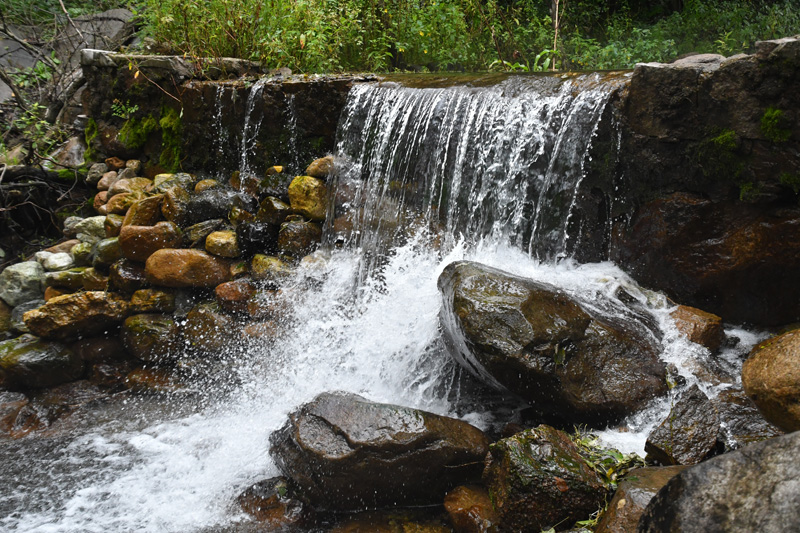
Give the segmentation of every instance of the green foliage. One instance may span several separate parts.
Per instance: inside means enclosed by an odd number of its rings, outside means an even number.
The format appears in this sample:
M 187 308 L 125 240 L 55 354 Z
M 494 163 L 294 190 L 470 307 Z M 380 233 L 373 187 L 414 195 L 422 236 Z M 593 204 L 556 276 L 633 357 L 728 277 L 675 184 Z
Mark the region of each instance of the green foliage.
M 784 172 L 780 174 L 779 179 L 780 183 L 792 189 L 795 194 L 800 194 L 800 171 L 794 173 Z
M 724 129 L 715 131 L 699 143 L 697 150 L 697 162 L 705 176 L 713 179 L 724 180 L 731 180 L 741 185 L 740 178 L 745 166 L 744 156 L 739 152 L 739 138 L 735 131 L 730 129 Z
M 139 106 L 135 104 L 131 105 L 129 100 L 124 103 L 118 99 L 114 99 L 111 105 L 112 115 L 123 119 L 128 120 L 139 110 Z
M 765 112 L 761 119 L 760 129 L 762 134 L 769 140 L 773 142 L 785 142 L 790 138 L 792 130 L 782 127 L 787 125 L 782 110 L 770 107 Z
M 602 446 L 599 440 L 598 436 L 577 427 L 575 432 L 571 437 L 582 457 L 608 487 L 616 488 L 618 481 L 622 478 L 632 469 L 646 466 L 645 461 L 635 453 L 625 454 L 615 449 Z
M 161 129 L 162 137 L 162 147 L 159 163 L 167 172 L 174 172 L 180 170 L 182 157 L 182 123 L 181 121 L 182 113 L 170 107 L 163 107 L 159 124 Z
M 96 122 L 93 118 L 89 118 L 84 131 L 84 138 L 87 148 L 84 154 L 84 160 L 88 162 L 93 161 L 97 158 L 96 150 L 93 147 L 93 143 L 99 134 L 98 126 Z
M 145 145 L 150 135 L 159 128 L 159 122 L 153 117 L 149 115 L 142 118 L 133 117 L 128 119 L 120 130 L 117 138 L 124 144 L 126 148 L 133 149 L 138 149 Z
M 14 122 L 14 127 L 19 130 L 23 137 L 29 140 L 34 153 L 43 155 L 47 154 L 59 143 L 65 139 L 66 133 L 56 125 L 51 124 L 43 119 L 48 108 L 38 103 L 32 103 L 28 109 L 24 110 L 21 114 Z

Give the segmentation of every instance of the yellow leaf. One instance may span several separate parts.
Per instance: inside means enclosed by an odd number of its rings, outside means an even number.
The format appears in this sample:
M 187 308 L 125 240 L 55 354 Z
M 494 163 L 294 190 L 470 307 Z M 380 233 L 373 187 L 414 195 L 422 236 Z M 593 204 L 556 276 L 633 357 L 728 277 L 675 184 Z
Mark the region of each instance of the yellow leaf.
M 139 76 L 140 72 L 141 71 L 137 70 L 134 75 L 135 80 Z

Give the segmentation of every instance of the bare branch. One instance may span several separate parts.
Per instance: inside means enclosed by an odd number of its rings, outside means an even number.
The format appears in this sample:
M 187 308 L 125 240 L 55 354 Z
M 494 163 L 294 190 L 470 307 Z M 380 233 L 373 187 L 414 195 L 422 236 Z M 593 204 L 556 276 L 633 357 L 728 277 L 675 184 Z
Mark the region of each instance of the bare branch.
M 28 107 L 21 93 L 12 79 L 4 68 L 0 66 L 0 79 L 7 85 L 8 85 L 12 92 L 15 100 L 20 108 L 24 111 L 28 111 Z
M 64 4 L 63 0 L 59 0 L 59 3 L 70 24 L 76 32 L 80 37 L 83 42 L 87 45 L 89 44 L 81 31 L 74 22 L 70 16 Z

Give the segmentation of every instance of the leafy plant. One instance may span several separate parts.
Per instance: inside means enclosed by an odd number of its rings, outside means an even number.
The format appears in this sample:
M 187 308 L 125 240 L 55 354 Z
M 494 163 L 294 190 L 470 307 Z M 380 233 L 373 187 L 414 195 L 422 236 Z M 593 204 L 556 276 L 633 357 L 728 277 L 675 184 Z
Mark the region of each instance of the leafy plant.
M 139 110 L 139 106 L 136 104 L 131 105 L 129 100 L 124 103 L 118 99 L 114 99 L 111 105 L 112 115 L 123 119 L 128 120 Z

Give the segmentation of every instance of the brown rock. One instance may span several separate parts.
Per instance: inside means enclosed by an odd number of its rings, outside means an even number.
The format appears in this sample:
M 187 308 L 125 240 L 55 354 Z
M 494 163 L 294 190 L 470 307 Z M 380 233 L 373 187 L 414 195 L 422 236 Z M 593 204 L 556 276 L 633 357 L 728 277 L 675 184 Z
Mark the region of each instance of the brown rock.
M 50 247 L 43 250 L 44 251 L 52 253 L 59 253 L 70 252 L 73 247 L 81 243 L 81 241 L 77 239 L 70 239 Z
M 690 341 L 705 347 L 713 353 L 718 351 L 725 337 L 722 320 L 719 316 L 691 307 L 682 305 L 670 314 L 673 319 L 678 330 L 687 337 Z
M 130 178 L 122 178 L 117 180 L 109 187 L 108 192 L 109 197 L 112 197 L 118 194 L 129 193 L 142 193 L 152 185 L 152 181 L 146 178 L 138 177 L 134 177 Z
M 147 281 L 143 265 L 140 263 L 124 259 L 113 264 L 109 270 L 109 286 L 112 290 L 116 290 L 126 294 L 130 294 L 142 288 L 147 285 Z
M 164 192 L 164 198 L 162 204 L 162 214 L 165 220 L 174 222 L 180 226 L 185 222 L 188 212 L 188 207 L 190 196 L 186 189 L 181 186 L 175 186 L 168 189 Z
M 108 191 L 99 191 L 95 196 L 93 202 L 93 208 L 96 210 L 107 203 L 108 199 Z
M 53 286 L 49 286 L 45 288 L 44 297 L 45 303 L 55 297 L 70 293 L 71 291 L 69 289 L 52 287 Z
M 120 231 L 119 242 L 122 255 L 129 259 L 142 262 L 146 261 L 155 251 L 166 248 L 175 248 L 181 245 L 182 239 L 181 232 L 177 225 L 172 222 L 162 221 L 153 226 L 123 226 Z
M 647 505 L 656 493 L 672 478 L 686 468 L 686 466 L 670 466 L 666 467 L 653 467 L 632 469 L 619 484 L 613 498 L 609 504 L 605 513 L 595 529 L 595 533 L 631 533 L 636 531 L 639 520 Z
M 117 157 L 109 157 L 104 161 L 109 170 L 117 171 L 126 167 L 125 161 Z
M 250 487 L 237 497 L 237 502 L 242 509 L 272 531 L 282 531 L 292 527 L 299 527 L 307 522 L 312 512 L 308 507 L 299 500 L 293 497 L 289 480 L 282 477 L 277 477 L 258 482 Z
M 74 340 L 82 336 L 90 336 L 102 333 L 117 326 L 126 316 L 128 309 L 128 302 L 113 293 L 94 291 L 90 291 L 59 296 L 52 299 L 43 306 L 25 313 L 23 320 L 31 332 L 43 338 L 59 340 Z
M 87 291 L 104 291 L 108 290 L 109 276 L 104 274 L 96 268 L 90 267 L 83 271 L 83 289 Z
M 254 279 L 269 281 L 276 283 L 281 283 L 291 276 L 293 272 L 289 265 L 277 257 L 257 254 L 252 258 L 250 271 Z
M 163 195 L 156 195 L 144 198 L 131 205 L 121 225 L 144 226 L 153 226 L 161 219 L 161 208 L 163 200 Z
M 242 332 L 245 338 L 255 338 L 264 341 L 272 341 L 277 339 L 285 329 L 285 325 L 275 321 L 268 321 L 264 322 L 250 322 L 243 328 Z
M 126 379 L 129 373 L 132 372 L 135 366 L 129 359 L 110 362 L 101 362 L 90 366 L 88 381 L 99 388 L 111 390 L 109 392 L 117 392 L 127 388 Z
M 230 280 L 230 267 L 227 261 L 200 250 L 192 249 L 163 249 L 155 252 L 149 257 L 146 263 L 146 273 L 148 281 L 155 285 L 178 288 L 183 287 L 213 287 Z
M 104 224 L 106 238 L 118 237 L 124 220 L 124 216 L 117 214 L 110 214 L 106 216 Z
M 104 207 L 106 207 L 106 212 L 114 214 L 124 215 L 132 204 L 139 200 L 140 196 L 136 193 L 123 193 L 111 197 Z
M 800 431 L 800 329 L 796 329 L 774 338 L 766 340 L 754 347 L 742 368 L 742 383 L 745 391 L 768 421 L 787 432 Z
M 187 344 L 197 350 L 208 353 L 220 352 L 226 348 L 230 348 L 230 342 L 234 335 L 233 320 L 222 312 L 220 306 L 215 302 L 206 302 L 197 305 L 188 313 L 183 323 L 182 332 Z
M 260 204 L 260 208 L 255 217 L 257 221 L 275 225 L 279 225 L 283 223 L 287 216 L 291 214 L 292 210 L 289 205 L 277 198 L 273 197 L 266 197 Z
M 126 357 L 125 349 L 119 337 L 94 337 L 96 338 L 82 339 L 72 344 L 71 348 L 80 359 L 89 364 L 119 360 Z
M 107 215 L 108 213 L 108 205 L 106 204 L 101 206 L 96 209 L 96 213 L 99 215 Z
M 205 246 L 206 251 L 214 255 L 227 258 L 234 258 L 239 256 L 240 252 L 235 231 L 224 230 L 222 231 L 215 231 L 211 233 L 206 237 Z
M 109 171 L 104 173 L 101 178 L 97 184 L 98 191 L 107 191 L 110 187 L 118 178 L 118 173 L 115 171 Z
M 200 181 L 195 185 L 194 192 L 199 193 L 212 188 L 220 186 L 219 185 L 218 181 L 213 179 L 205 179 Z
M 322 235 L 322 231 L 319 225 L 313 222 L 301 221 L 288 221 L 281 224 L 278 236 L 278 247 L 285 254 L 296 257 L 301 257 L 315 250 L 321 241 Z
M 134 292 L 131 298 L 130 307 L 132 313 L 171 313 L 175 311 L 175 294 L 171 292 L 155 289 L 141 289 Z
M 448 493 L 444 501 L 444 506 L 456 531 L 460 533 L 483 533 L 488 531 L 498 522 L 489 493 L 484 487 L 476 486 L 459 486 Z
M 183 387 L 174 377 L 169 370 L 161 368 L 140 368 L 129 373 L 125 380 L 125 385 L 132 390 L 137 392 L 158 393 L 172 393 L 180 391 Z
M 290 184 L 288 192 L 291 206 L 294 211 L 312 220 L 323 221 L 326 215 L 328 198 L 327 189 L 323 182 L 310 176 L 296 176 Z
M 314 160 L 306 169 L 306 175 L 320 179 L 326 179 L 334 170 L 334 157 L 330 155 L 325 157 Z
M 123 324 L 120 335 L 122 342 L 129 353 L 138 359 L 148 362 L 158 363 L 175 361 L 183 345 L 179 326 L 171 315 L 155 314 L 137 314 L 127 317 Z
M 248 280 L 242 279 L 219 284 L 215 290 L 216 299 L 220 306 L 224 309 L 231 312 L 246 312 L 248 301 L 256 294 L 256 287 Z

